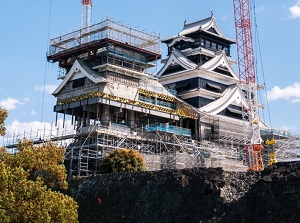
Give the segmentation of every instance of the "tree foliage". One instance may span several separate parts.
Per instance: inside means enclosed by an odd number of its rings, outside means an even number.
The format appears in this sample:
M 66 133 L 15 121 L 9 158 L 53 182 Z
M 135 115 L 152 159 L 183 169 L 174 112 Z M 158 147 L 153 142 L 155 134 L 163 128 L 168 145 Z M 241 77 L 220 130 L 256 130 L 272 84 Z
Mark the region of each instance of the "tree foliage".
M 5 126 L 5 121 L 8 115 L 8 114 L 7 110 L 0 108 L 0 136 L 6 135 L 5 134 L 6 129 Z
M 19 142 L 17 146 L 19 152 L 5 160 L 12 167 L 21 167 L 29 173 L 29 180 L 36 180 L 38 177 L 47 187 L 63 189 L 67 189 L 67 183 L 66 179 L 67 177 L 65 167 L 63 164 L 63 162 L 65 151 L 64 147 L 59 147 L 52 143 L 46 143 L 39 146 L 34 146 L 33 142 L 28 140 L 24 140 Z
M 12 156 L 5 148 L 0 148 L 0 222 L 77 222 L 78 215 L 77 212 L 78 205 L 72 198 L 51 189 L 66 189 L 67 187 L 65 168 L 62 162 L 64 155 L 64 149 L 53 144 L 48 143 L 38 146 L 34 146 L 32 142 L 26 140 L 18 144 L 19 152 Z
M 126 172 L 145 171 L 146 167 L 144 159 L 138 151 L 129 149 L 117 149 L 112 151 L 109 155 L 104 158 L 100 165 L 100 173 L 109 173 Z

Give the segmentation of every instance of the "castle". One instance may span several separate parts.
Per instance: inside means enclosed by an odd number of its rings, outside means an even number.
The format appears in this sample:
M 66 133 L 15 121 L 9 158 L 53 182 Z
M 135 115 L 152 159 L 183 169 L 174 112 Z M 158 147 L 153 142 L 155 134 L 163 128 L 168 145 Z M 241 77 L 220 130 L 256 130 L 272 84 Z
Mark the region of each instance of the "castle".
M 236 42 L 223 34 L 217 24 L 215 18 L 212 14 L 210 17 L 191 23 L 184 23 L 183 28 L 178 34 L 161 40 L 159 36 L 129 27 L 108 18 L 100 22 L 51 39 L 47 59 L 50 63 L 58 63 L 61 70 L 59 77 L 62 81 L 53 94 L 57 100 L 53 110 L 58 115 L 63 115 L 63 118 L 70 117 L 75 130 L 75 134 L 49 138 L 53 141 L 68 140 L 65 162 L 70 177 L 74 175 L 88 175 L 97 172 L 98 164 L 109 151 L 118 148 L 136 149 L 144 156 L 148 170 L 169 169 L 212 166 L 226 169 L 247 170 L 244 147 L 248 142 L 246 127 L 250 124 L 242 118 L 243 109 L 247 109 L 247 101 L 239 85 L 239 77 L 232 67 L 236 62 L 231 56 L 231 46 Z M 265 159 L 267 160 L 269 151 L 277 150 L 277 158 L 282 161 L 296 158 L 296 153 L 289 150 L 298 148 L 295 143 L 295 138 L 288 133 L 271 129 L 262 123 L 262 140 L 267 141 L 276 135 L 278 143 L 276 147 L 271 143 L 265 145 Z M 166 44 L 168 50 L 167 58 L 161 58 L 160 43 Z M 153 73 L 156 63 L 160 58 L 163 64 L 159 72 Z

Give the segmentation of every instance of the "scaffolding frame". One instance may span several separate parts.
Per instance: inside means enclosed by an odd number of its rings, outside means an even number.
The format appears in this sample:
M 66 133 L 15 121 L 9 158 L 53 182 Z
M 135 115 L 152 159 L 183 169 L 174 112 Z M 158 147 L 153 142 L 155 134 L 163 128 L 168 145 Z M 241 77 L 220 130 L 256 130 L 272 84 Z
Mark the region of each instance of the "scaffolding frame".
M 248 164 L 247 154 L 245 150 L 245 143 L 248 144 L 251 142 L 244 141 L 244 134 L 250 135 L 250 131 L 245 133 L 245 129 L 249 129 L 246 125 L 250 124 L 246 122 L 239 123 L 237 122 L 231 122 L 225 119 L 221 119 L 218 117 L 214 117 L 211 121 L 214 131 L 211 136 L 210 140 L 218 143 L 218 147 L 210 148 L 210 151 L 220 156 L 224 156 L 228 158 L 237 159 L 238 161 L 242 160 L 247 166 Z M 270 153 L 275 153 L 275 155 L 277 162 L 288 162 L 300 159 L 300 143 L 299 136 L 292 134 L 287 131 L 271 129 L 265 129 L 260 131 L 262 135 L 269 134 L 269 139 L 275 139 L 276 143 L 273 145 L 268 145 L 264 141 L 264 148 L 266 148 L 262 150 L 263 161 L 267 164 L 270 158 Z
M 66 148 L 65 163 L 68 170 L 69 168 L 69 176 L 75 175 L 82 176 L 93 174 L 97 172 L 97 164 L 112 150 L 121 148 L 134 149 L 140 152 L 143 156 L 145 158 L 147 170 L 172 169 L 191 167 L 195 167 L 199 166 L 201 162 L 199 162 L 201 154 L 207 154 L 210 152 L 204 148 L 204 146 L 192 140 L 190 136 L 163 131 L 159 129 L 151 129 L 147 126 L 132 131 L 128 134 L 120 131 L 116 131 L 112 128 L 105 126 L 96 125 L 82 128 L 75 134 L 75 140 Z
M 188 129 L 178 127 L 167 124 L 157 123 L 144 126 L 140 128 L 132 129 L 126 126 L 113 124 L 109 127 L 96 122 L 83 127 L 82 123 L 75 131 L 76 122 L 70 129 L 70 126 L 56 127 L 51 126 L 51 129 L 41 129 L 27 133 L 17 133 L 3 137 L 3 145 L 12 152 L 16 152 L 15 148 L 20 140 L 28 139 L 32 140 L 34 144 L 42 144 L 50 141 L 66 148 L 64 161 L 69 177 L 76 176 L 87 176 L 97 173 L 99 162 L 112 150 L 121 148 L 134 149 L 141 153 L 145 159 L 147 170 L 173 169 L 177 169 L 199 167 L 222 167 L 226 170 L 239 170 L 243 171 L 247 169 L 246 156 L 244 147 L 242 125 L 239 126 L 235 123 L 215 117 L 210 120 L 213 131 L 209 137 L 200 141 L 192 140 L 191 135 Z M 299 159 L 300 145 L 299 137 L 291 134 L 281 134 L 281 137 L 276 139 L 276 143 L 272 148 L 266 144 L 263 155 L 266 162 L 268 161 L 270 150 L 275 151 L 277 161 L 287 162 Z
M 160 54 L 160 36 L 155 34 L 151 34 L 120 24 L 109 18 L 108 18 L 100 22 L 60 36 L 54 37 L 50 39 L 50 45 L 49 50 L 47 54 L 48 59 L 54 61 L 61 56 L 59 54 L 65 54 L 71 51 L 77 50 L 83 47 L 89 47 L 96 43 L 96 44 L 107 39 L 112 40 L 118 43 L 136 48 L 143 51 L 154 55 L 154 57 L 158 57 Z
M 46 132 L 50 133 L 49 135 L 43 134 L 36 134 L 39 136 L 29 138 L 36 144 L 45 143 L 51 141 L 66 147 L 64 162 L 67 169 L 69 177 L 76 176 L 87 176 L 96 173 L 99 162 L 111 151 L 115 149 L 122 148 L 134 149 L 140 152 L 145 159 L 147 170 L 173 169 L 177 169 L 197 167 L 209 167 L 213 165 L 206 160 L 211 156 L 211 153 L 219 153 L 217 144 L 204 142 L 198 142 L 192 139 L 187 129 L 176 127 L 177 128 L 169 127 L 170 131 L 165 131 L 166 124 L 163 125 L 159 124 L 155 127 L 151 125 L 129 131 L 122 131 L 122 129 L 115 129 L 112 127 L 103 126 L 99 124 L 87 126 L 80 126 L 77 130 L 67 131 L 57 131 L 55 136 L 52 131 L 43 130 L 44 134 Z M 22 135 L 16 136 L 15 134 L 12 138 L 5 140 L 6 147 L 11 149 L 16 147 L 18 141 L 27 138 Z

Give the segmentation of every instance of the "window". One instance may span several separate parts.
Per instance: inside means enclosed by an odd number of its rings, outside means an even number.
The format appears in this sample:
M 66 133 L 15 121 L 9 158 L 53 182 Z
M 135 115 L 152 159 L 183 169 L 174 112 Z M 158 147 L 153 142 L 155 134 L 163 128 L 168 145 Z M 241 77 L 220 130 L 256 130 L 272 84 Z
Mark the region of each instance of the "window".
M 212 42 L 212 48 L 213 50 L 217 50 L 217 44 L 214 42 Z
M 85 77 L 84 77 L 82 78 L 81 78 L 73 80 L 72 84 L 72 88 L 74 88 L 81 87 L 85 85 Z
M 229 55 L 229 48 L 227 47 L 224 48 L 226 55 Z
M 205 45 L 205 41 L 202 37 L 201 39 L 201 46 L 204 46 Z
M 187 90 L 190 86 L 189 82 L 185 81 L 181 82 L 177 82 L 176 84 L 176 88 L 175 86 L 176 91 L 180 91 Z
M 205 43 L 206 47 L 209 48 L 211 47 L 211 42 L 208 40 L 206 40 Z
M 199 41 L 195 41 L 194 44 L 195 48 L 196 47 L 200 45 L 200 42 Z

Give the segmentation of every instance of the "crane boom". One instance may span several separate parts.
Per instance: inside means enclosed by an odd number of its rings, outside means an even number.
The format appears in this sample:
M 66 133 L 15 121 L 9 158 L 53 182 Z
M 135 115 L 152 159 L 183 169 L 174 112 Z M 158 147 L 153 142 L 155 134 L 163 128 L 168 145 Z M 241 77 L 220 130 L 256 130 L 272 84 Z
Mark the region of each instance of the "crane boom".
M 248 169 L 251 171 L 258 171 L 264 169 L 261 151 L 263 147 L 261 143 L 262 141 L 260 135 L 260 123 L 258 107 L 257 92 L 257 87 L 255 70 L 254 61 L 254 54 L 252 38 L 250 4 L 249 0 L 233 0 L 234 6 L 235 23 L 236 31 L 237 46 L 238 62 L 240 85 L 241 88 L 244 93 L 248 103 L 247 107 L 243 107 L 243 119 L 245 123 L 249 123 L 245 129 L 244 134 L 244 143 L 246 155 L 246 160 L 248 164 Z
M 82 5 L 82 17 L 81 26 L 82 26 L 81 28 L 89 27 L 90 25 L 91 18 L 91 14 L 92 0 L 83 0 L 81 1 Z

